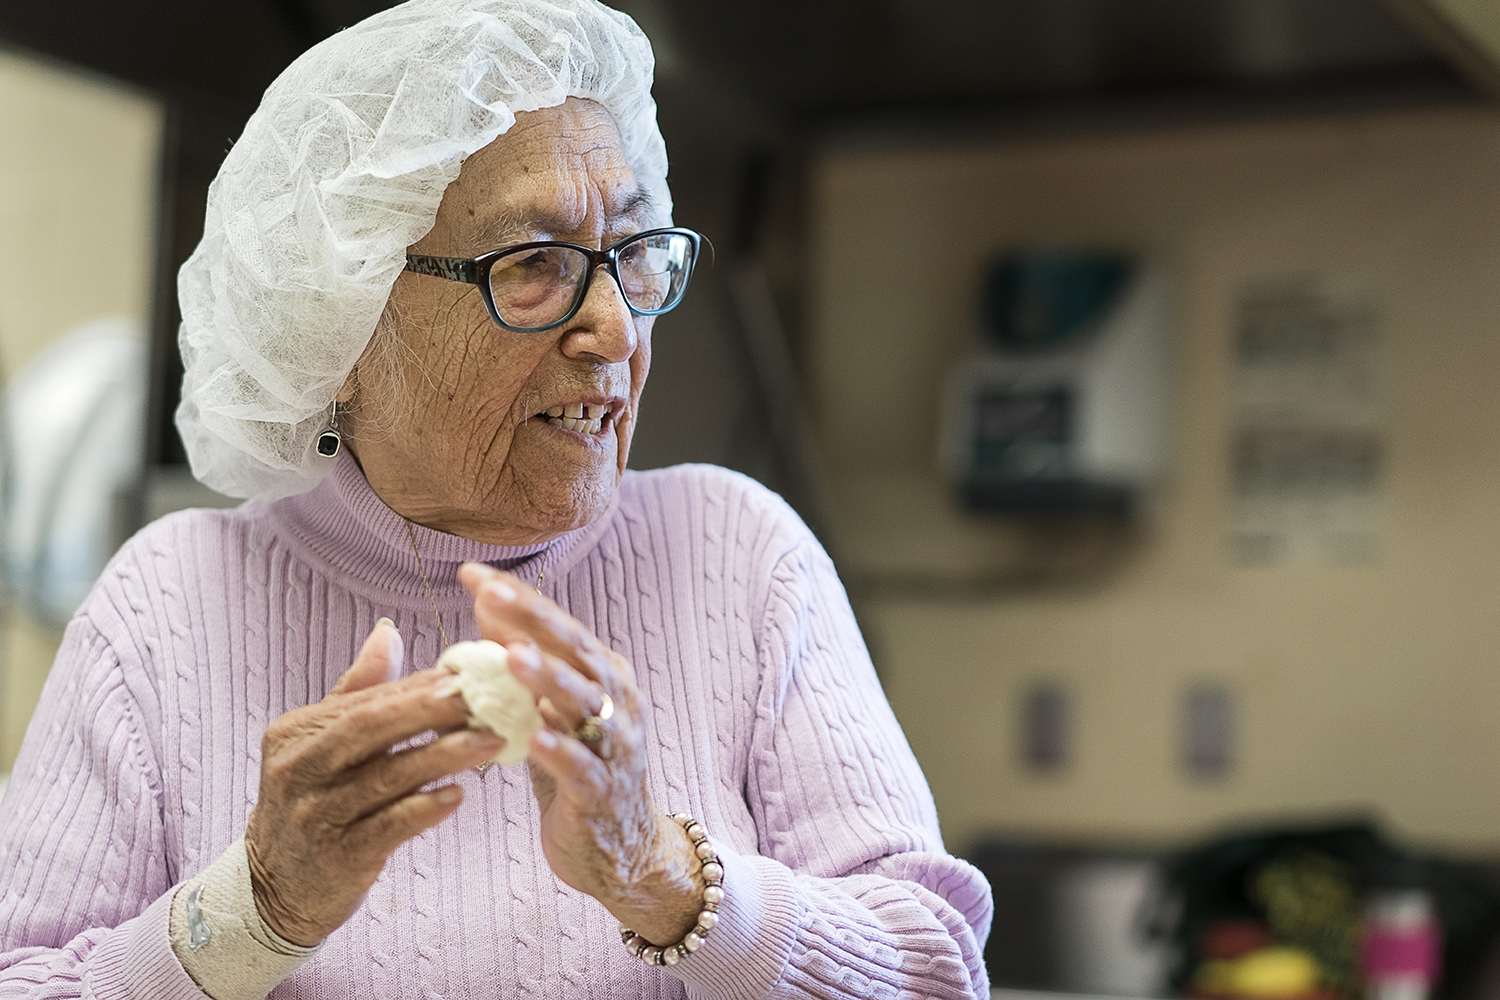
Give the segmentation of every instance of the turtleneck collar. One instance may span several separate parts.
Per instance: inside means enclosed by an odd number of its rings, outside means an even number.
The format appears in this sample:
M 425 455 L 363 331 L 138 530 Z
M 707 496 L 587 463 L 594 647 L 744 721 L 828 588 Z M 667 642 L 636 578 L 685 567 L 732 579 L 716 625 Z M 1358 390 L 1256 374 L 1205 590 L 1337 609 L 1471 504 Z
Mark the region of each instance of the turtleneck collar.
M 544 592 L 555 592 L 553 588 L 594 545 L 618 509 L 618 491 L 607 512 L 593 523 L 560 536 L 548 543 L 525 546 L 492 545 L 412 523 L 409 537 L 406 519 L 386 505 L 369 485 L 356 461 L 346 450 L 336 461 L 335 468 L 310 492 L 271 503 L 270 516 L 283 535 L 311 561 L 324 565 L 350 589 L 402 605 L 425 607 L 427 599 L 412 546 L 414 541 L 435 600 L 443 607 L 473 602 L 457 581 L 457 568 L 465 561 L 480 561 L 514 573 L 525 580 L 534 580 L 546 561 Z

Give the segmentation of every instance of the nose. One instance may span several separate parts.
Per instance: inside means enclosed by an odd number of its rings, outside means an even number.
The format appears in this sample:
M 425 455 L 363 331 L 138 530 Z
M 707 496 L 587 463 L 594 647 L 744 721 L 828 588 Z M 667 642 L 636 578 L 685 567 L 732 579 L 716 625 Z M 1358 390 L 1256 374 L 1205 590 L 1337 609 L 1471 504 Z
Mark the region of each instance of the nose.
M 606 266 L 602 264 L 595 269 L 583 302 L 575 316 L 566 325 L 562 343 L 563 352 L 570 357 L 591 356 L 605 363 L 613 364 L 628 360 L 637 348 L 637 331 L 635 322 L 621 290 Z

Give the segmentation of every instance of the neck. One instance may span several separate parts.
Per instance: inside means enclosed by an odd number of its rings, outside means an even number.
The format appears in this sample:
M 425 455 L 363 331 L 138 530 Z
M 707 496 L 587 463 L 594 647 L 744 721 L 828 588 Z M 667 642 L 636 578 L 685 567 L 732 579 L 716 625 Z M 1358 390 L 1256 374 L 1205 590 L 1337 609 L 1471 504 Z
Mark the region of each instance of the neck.
M 421 484 L 415 483 L 378 463 L 362 459 L 355 442 L 346 437 L 345 446 L 358 464 L 372 490 L 385 504 L 409 523 L 491 545 L 518 547 L 546 544 L 583 524 L 532 525 L 488 511 L 475 509 L 467 505 L 446 501 Z

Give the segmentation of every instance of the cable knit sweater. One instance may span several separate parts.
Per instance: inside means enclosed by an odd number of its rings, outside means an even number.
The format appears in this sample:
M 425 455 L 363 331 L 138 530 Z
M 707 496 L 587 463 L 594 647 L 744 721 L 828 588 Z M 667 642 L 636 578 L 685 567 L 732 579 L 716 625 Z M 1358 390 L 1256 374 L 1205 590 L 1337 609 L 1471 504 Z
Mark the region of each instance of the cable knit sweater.
M 621 947 L 616 923 L 598 902 L 563 885 L 547 867 L 538 842 L 538 813 L 524 764 L 458 775 L 467 797 L 455 815 L 397 850 L 356 914 L 270 995 L 279 998 L 678 997 L 979 997 L 987 991 L 981 951 L 991 913 L 988 887 L 976 870 L 944 852 L 929 789 L 879 688 L 833 565 L 783 501 L 744 477 L 710 466 L 627 473 L 607 516 L 552 543 L 543 591 L 633 663 L 649 710 L 651 791 L 662 809 L 690 811 L 709 829 L 725 863 L 726 902 L 709 943 L 674 969 L 644 967 Z M 436 628 L 402 519 L 382 503 L 347 456 L 311 494 L 225 511 L 185 511 L 152 524 L 122 548 L 70 625 L 0 810 L 0 997 L 203 998 L 167 941 L 173 892 L 241 835 L 257 794 L 262 730 L 279 714 L 323 698 L 381 615 L 393 619 L 407 641 L 407 671 L 431 666 L 439 652 Z M 496 547 L 418 527 L 415 536 L 450 640 L 477 638 L 471 600 L 455 581 L 459 562 L 480 559 L 535 578 L 541 550 Z

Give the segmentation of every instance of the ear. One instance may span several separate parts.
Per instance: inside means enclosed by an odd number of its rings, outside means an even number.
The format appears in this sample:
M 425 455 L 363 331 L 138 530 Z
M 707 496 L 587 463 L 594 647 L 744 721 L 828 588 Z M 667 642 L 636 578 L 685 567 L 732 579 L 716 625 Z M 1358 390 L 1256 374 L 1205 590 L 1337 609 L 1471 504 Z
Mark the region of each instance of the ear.
M 356 364 L 349 373 L 335 398 L 336 403 L 345 404 L 351 401 L 357 393 L 359 384 L 358 373 L 358 365 Z

